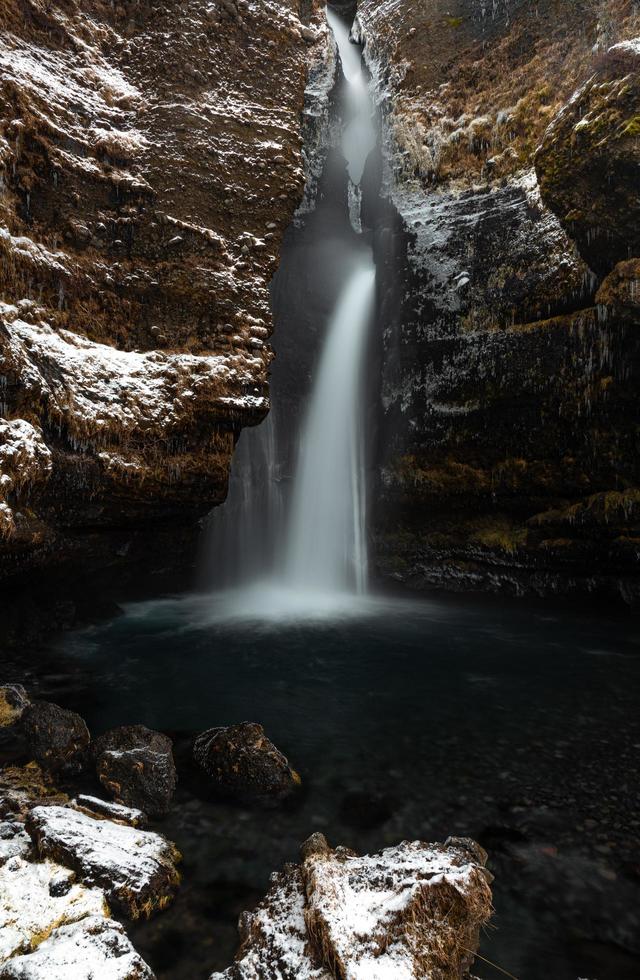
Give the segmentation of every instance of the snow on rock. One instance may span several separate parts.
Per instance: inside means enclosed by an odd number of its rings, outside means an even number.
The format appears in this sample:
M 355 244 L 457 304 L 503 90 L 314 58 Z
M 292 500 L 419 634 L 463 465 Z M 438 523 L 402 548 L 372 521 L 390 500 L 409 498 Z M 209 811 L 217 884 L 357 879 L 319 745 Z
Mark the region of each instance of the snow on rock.
M 9 860 L 16 857 L 27 858 L 32 850 L 32 843 L 31 839 L 20 822 L 8 819 L 0 821 L 0 866 L 4 865 Z
M 173 898 L 181 879 L 175 865 L 181 857 L 174 845 L 160 835 L 108 820 L 102 820 L 71 808 L 59 806 L 37 806 L 27 815 L 26 826 L 34 841 L 41 856 L 52 858 L 73 869 L 87 885 L 97 885 L 103 888 L 108 898 L 126 914 L 135 918 L 165 907 Z
M 88 915 L 105 915 L 106 907 L 104 893 L 99 889 L 74 882 L 73 872 L 51 861 L 36 863 L 27 862 L 20 857 L 13 857 L 0 868 L 0 963 L 17 953 L 29 951 L 50 934 L 55 927 L 77 921 Z
M 304 916 L 305 906 L 304 884 L 300 867 L 292 864 L 285 867 L 283 871 L 272 876 L 272 887 L 263 901 L 253 913 L 243 913 L 239 923 L 241 943 L 236 962 L 224 972 L 213 974 L 210 980 L 262 980 L 267 977 L 271 980 L 332 980 L 333 975 L 324 966 L 308 935 Z
M 48 479 L 52 470 L 52 455 L 45 443 L 40 428 L 23 419 L 0 419 L 0 535 L 10 535 L 15 527 L 13 507 L 16 501 L 31 487 Z
M 82 794 L 72 801 L 72 805 L 84 811 L 89 811 L 91 815 L 99 815 L 115 821 L 128 824 L 135 827 L 144 827 L 147 821 L 146 814 L 141 810 L 95 797 Z
M 211 980 L 323 980 L 412 980 L 437 976 L 462 977 L 472 962 L 480 928 L 491 915 L 490 877 L 483 866 L 487 855 L 472 841 L 452 839 L 443 846 L 408 841 L 373 855 L 361 857 L 345 848 L 331 849 L 322 834 L 315 834 L 303 845 L 301 866 L 290 865 L 272 879 L 272 888 L 255 912 L 245 914 L 240 921 L 241 945 L 235 964 L 223 973 L 213 975 Z
M 52 980 L 63 977 L 67 980 L 153 980 L 154 974 L 132 946 L 120 923 L 100 916 L 88 916 L 77 922 L 57 928 L 31 954 L 16 956 L 0 967 L 0 980 Z

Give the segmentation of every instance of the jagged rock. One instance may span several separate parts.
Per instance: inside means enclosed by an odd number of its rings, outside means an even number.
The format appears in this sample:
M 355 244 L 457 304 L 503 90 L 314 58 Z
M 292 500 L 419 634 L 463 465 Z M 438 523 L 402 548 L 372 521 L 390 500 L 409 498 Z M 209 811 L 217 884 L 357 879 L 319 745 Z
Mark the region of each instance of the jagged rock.
M 75 923 L 58 927 L 31 953 L 14 957 L 0 967 L 0 980 L 56 980 L 63 977 L 77 980 L 154 980 L 154 974 L 136 951 L 127 937 L 121 924 L 110 919 L 97 916 L 88 916 Z
M 24 725 L 31 752 L 36 762 L 45 769 L 53 773 L 63 775 L 77 775 L 87 766 L 90 735 L 84 720 L 76 713 L 49 702 L 35 702 L 23 713 Z
M 19 684 L 0 685 L 0 728 L 7 727 L 13 725 L 20 720 L 24 712 L 30 703 L 25 690 L 23 686 Z
M 77 921 L 88 915 L 106 915 L 106 906 L 104 894 L 100 889 L 86 886 L 75 882 L 73 872 L 51 861 L 39 863 L 28 862 L 19 857 L 13 857 L 0 868 L 0 963 L 17 953 L 26 952 L 38 945 L 55 927 Z M 65 881 L 68 887 L 62 888 L 56 886 Z
M 491 895 L 483 862 L 487 856 L 471 841 L 455 841 L 443 846 L 406 842 L 373 855 L 360 857 L 344 848 L 331 849 L 322 834 L 316 834 L 303 845 L 301 866 L 289 865 L 273 878 L 270 892 L 254 913 L 245 913 L 240 922 L 241 944 L 235 964 L 223 973 L 214 974 L 210 980 L 252 980 L 268 976 L 274 980 L 417 980 L 450 980 L 466 975 L 477 947 L 480 928 L 491 916 Z
M 543 200 L 557 214 L 592 269 L 606 275 L 618 263 L 640 253 L 640 204 L 637 192 L 637 175 L 640 165 L 640 38 L 612 46 L 597 62 L 598 71 L 575 94 L 550 125 L 536 155 L 536 167 Z
M 143 811 L 93 797 L 80 794 L 71 804 L 82 810 L 89 811 L 90 815 L 98 815 L 104 817 L 136 827 L 144 828 L 147 822 L 146 815 Z
M 93 750 L 98 778 L 106 790 L 122 803 L 142 810 L 150 816 L 162 816 L 168 811 L 176 787 L 177 777 L 172 752 L 172 741 L 166 736 L 140 725 L 118 727 L 106 733 L 95 741 Z
M 222 795 L 243 800 L 276 800 L 285 797 L 300 783 L 300 777 L 290 766 L 286 758 L 265 735 L 263 727 L 256 723 L 245 722 L 234 726 L 209 729 L 196 738 L 193 751 L 195 760 L 211 778 L 217 791 Z
M 130 917 L 148 916 L 156 910 L 164 908 L 173 898 L 181 880 L 176 865 L 181 857 L 174 845 L 160 835 L 108 820 L 99 819 L 67 807 L 51 806 L 31 809 L 26 820 L 26 828 L 36 844 L 41 856 L 53 859 L 74 870 L 85 884 L 102 887 L 108 898 Z

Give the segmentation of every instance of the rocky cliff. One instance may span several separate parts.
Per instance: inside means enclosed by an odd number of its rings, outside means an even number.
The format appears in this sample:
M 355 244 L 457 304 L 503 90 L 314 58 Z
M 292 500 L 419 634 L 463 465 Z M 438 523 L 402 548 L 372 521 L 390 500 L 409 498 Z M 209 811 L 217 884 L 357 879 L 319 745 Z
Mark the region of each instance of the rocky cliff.
M 318 0 L 168 0 L 128 0 L 115 4 L 101 0 L 0 0 L 0 14 L 0 576 L 70 553 L 90 531 L 192 520 L 225 498 L 230 460 L 241 427 L 259 422 L 267 412 L 271 321 L 268 286 L 277 264 L 281 239 L 303 192 L 302 115 L 309 66 L 326 57 L 327 34 Z
M 434 0 L 420 5 L 406 0 L 360 0 L 356 25 L 373 77 L 384 125 L 384 162 L 368 179 L 391 205 L 376 216 L 376 240 L 381 269 L 382 397 L 377 473 L 376 553 L 380 572 L 420 587 L 436 585 L 536 593 L 597 591 L 631 600 L 638 594 L 639 516 L 638 410 L 635 393 L 640 367 L 637 300 L 639 116 L 638 78 L 640 17 L 633 2 L 578 0 Z

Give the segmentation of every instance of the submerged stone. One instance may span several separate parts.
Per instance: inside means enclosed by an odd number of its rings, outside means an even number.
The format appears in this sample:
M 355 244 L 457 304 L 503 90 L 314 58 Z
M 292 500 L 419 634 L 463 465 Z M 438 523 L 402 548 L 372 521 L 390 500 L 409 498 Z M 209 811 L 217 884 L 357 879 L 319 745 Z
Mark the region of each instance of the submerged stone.
M 48 702 L 33 702 L 23 715 L 25 729 L 31 754 L 37 763 L 50 772 L 61 775 L 77 775 L 86 767 L 90 742 L 90 735 L 86 724 L 79 714 Z
M 171 738 L 140 725 L 120 727 L 107 732 L 95 741 L 94 748 L 97 775 L 104 788 L 119 802 L 127 806 L 141 809 L 150 816 L 163 816 L 168 811 L 176 788 L 177 776 L 172 751 Z
M 290 766 L 286 758 L 265 735 L 263 727 L 256 723 L 245 722 L 234 726 L 209 729 L 196 738 L 193 751 L 195 760 L 210 777 L 220 795 L 247 801 L 256 801 L 284 798 L 300 783 L 300 777 Z

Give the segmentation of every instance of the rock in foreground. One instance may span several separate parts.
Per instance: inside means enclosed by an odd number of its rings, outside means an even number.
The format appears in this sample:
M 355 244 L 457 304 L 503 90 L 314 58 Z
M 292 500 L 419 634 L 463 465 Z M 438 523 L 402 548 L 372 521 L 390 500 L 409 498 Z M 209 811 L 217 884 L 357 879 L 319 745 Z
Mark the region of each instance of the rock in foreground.
M 194 758 L 211 778 L 220 795 L 246 801 L 276 800 L 287 796 L 300 782 L 299 776 L 290 766 L 287 759 L 266 736 L 261 724 L 245 722 L 237 725 L 210 729 L 199 735 L 194 744 Z
M 272 980 L 409 980 L 449 980 L 467 975 L 478 943 L 479 929 L 491 916 L 491 893 L 484 864 L 486 856 L 474 842 L 453 839 L 443 846 L 406 842 L 373 855 L 361 857 L 345 848 L 331 849 L 322 835 L 316 833 L 302 848 L 302 865 L 290 865 L 272 879 L 272 888 L 255 912 L 243 915 L 240 925 L 242 943 L 235 964 L 222 974 L 214 974 L 210 980 L 252 980 L 268 976 Z
M 118 727 L 106 733 L 96 740 L 94 750 L 98 778 L 106 790 L 119 802 L 142 810 L 150 816 L 161 817 L 168 811 L 176 787 L 177 777 L 172 752 L 172 741 L 166 736 L 140 725 Z
M 76 775 L 85 768 L 88 757 L 90 734 L 84 721 L 77 713 L 62 708 L 55 704 L 47 702 L 35 702 L 24 713 L 24 722 L 30 750 L 36 762 L 45 769 L 53 773 L 63 775 Z
M 63 977 L 71 977 L 76 980 L 153 980 L 154 974 L 134 949 L 119 923 L 101 916 L 89 916 L 76 923 L 58 928 L 30 954 L 15 957 L 0 968 L 0 980 L 52 980 Z
M 97 819 L 68 807 L 54 806 L 40 806 L 33 809 L 27 817 L 26 826 L 37 846 L 41 856 L 50 858 L 74 870 L 85 884 L 103 888 L 106 895 L 122 912 L 131 917 L 147 916 L 169 904 L 178 888 L 180 877 L 176 867 L 180 856 L 175 846 L 160 835 L 108 820 Z

